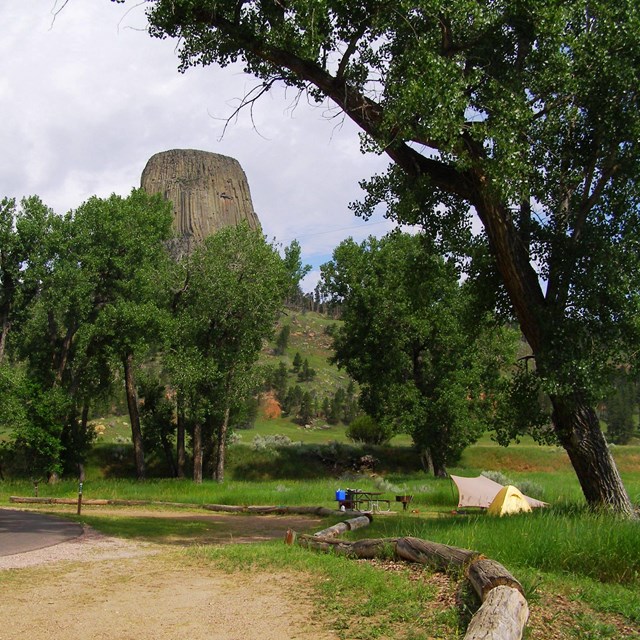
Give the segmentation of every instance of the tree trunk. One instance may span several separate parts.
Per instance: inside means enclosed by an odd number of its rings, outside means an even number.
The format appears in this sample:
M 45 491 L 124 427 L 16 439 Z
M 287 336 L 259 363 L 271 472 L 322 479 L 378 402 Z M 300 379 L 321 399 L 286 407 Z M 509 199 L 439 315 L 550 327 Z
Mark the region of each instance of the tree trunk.
M 431 474 L 435 475 L 432 455 L 429 447 L 425 447 L 421 449 L 420 458 L 423 469 L 427 474 Z
M 434 456 L 433 459 L 434 477 L 439 478 L 448 478 L 447 470 L 445 464 L 442 459 L 438 456 Z
M 186 448 L 185 450 L 185 420 L 182 396 L 179 391 L 177 393 L 177 441 L 176 445 L 177 449 L 177 478 L 184 478 L 185 476 Z
M 224 468 L 225 464 L 226 442 L 230 411 L 229 403 L 227 401 L 225 408 L 223 419 L 218 429 L 216 460 L 216 466 L 214 478 L 218 483 L 224 482 Z
M 89 413 L 90 407 L 89 400 L 85 399 L 82 404 L 81 419 L 81 426 L 83 433 L 86 433 L 88 422 Z
M 144 451 L 140 423 L 137 397 L 134 380 L 133 369 L 133 355 L 129 354 L 123 358 L 125 378 L 125 388 L 128 408 L 131 425 L 132 439 L 134 450 L 134 456 L 136 468 L 136 473 L 138 480 L 144 479 L 145 475 Z
M 193 442 L 193 479 L 195 483 L 200 484 L 202 483 L 203 471 L 203 459 L 202 436 L 202 425 L 199 420 L 194 423 Z
M 10 327 L 10 322 L 8 317 L 8 313 L 3 313 L 2 325 L 0 335 L 0 365 L 3 361 L 5 352 L 7 338 Z
M 482 175 L 476 175 L 476 192 L 473 201 L 486 231 L 497 266 L 515 311 L 522 331 L 534 354 L 539 372 L 545 370 L 544 351 L 550 348 L 550 337 L 553 332 L 548 325 L 549 311 L 537 275 L 530 262 L 527 250 L 519 239 L 509 213 L 506 209 L 493 201 L 483 184 L 488 180 Z M 615 462 L 609 453 L 594 409 L 585 405 L 582 401 L 563 396 L 551 397 L 553 409 L 552 419 L 557 436 L 568 454 L 589 507 L 596 509 L 606 509 L 630 517 L 634 515 L 633 507 L 619 475 Z
M 177 472 L 177 466 L 173 454 L 172 446 L 167 433 L 163 427 L 160 438 L 161 438 L 161 443 L 167 464 L 167 465 L 171 471 L 172 477 L 178 477 Z
M 633 517 L 635 513 L 614 461 L 608 449 L 605 437 L 600 427 L 598 418 L 594 409 L 579 401 L 569 401 L 563 397 L 552 397 L 553 412 L 552 417 L 555 429 L 561 443 L 567 452 L 577 476 L 587 502 L 593 508 L 605 509 L 628 516 Z
M 429 447 L 424 447 L 421 451 L 420 457 L 423 468 L 426 473 L 431 474 L 437 478 L 445 478 L 448 476 L 445 464 L 444 464 L 439 456 L 435 454 L 433 448 Z
M 75 322 L 68 329 L 62 344 L 60 352 L 60 360 L 59 358 L 56 374 L 56 383 L 60 384 L 62 381 L 69 357 L 74 336 L 76 331 Z
M 86 398 L 83 402 L 81 416 L 81 430 L 84 438 L 84 434 L 87 434 L 87 430 L 89 414 L 90 406 L 89 402 Z M 85 470 L 83 462 L 77 462 L 78 475 L 78 479 L 81 483 L 85 481 Z

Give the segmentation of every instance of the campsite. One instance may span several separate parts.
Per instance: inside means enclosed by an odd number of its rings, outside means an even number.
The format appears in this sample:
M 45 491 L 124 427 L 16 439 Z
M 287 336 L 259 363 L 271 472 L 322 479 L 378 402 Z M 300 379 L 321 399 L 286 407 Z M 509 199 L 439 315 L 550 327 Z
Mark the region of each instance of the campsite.
M 163 459 L 156 456 L 145 481 L 137 481 L 125 415 L 103 416 L 95 420 L 98 435 L 86 465 L 81 516 L 77 514 L 78 480 L 63 478 L 54 484 L 7 478 L 0 485 L 1 506 L 36 510 L 79 521 L 106 537 L 106 550 L 94 550 L 91 563 L 75 555 L 57 561 L 55 548 L 33 553 L 43 559 L 32 566 L 0 571 L 0 579 L 12 589 L 4 604 L 8 616 L 20 610 L 21 602 L 45 600 L 65 609 L 78 599 L 108 638 L 111 622 L 96 609 L 94 597 L 118 607 L 140 638 L 146 632 L 125 602 L 129 593 L 152 615 L 161 615 L 176 598 L 184 617 L 201 615 L 202 610 L 243 610 L 247 594 L 258 590 L 277 616 L 247 620 L 247 637 L 267 637 L 272 631 L 295 637 L 291 625 L 314 619 L 309 638 L 463 638 L 479 602 L 461 576 L 391 559 L 355 560 L 283 544 L 287 528 L 309 535 L 353 517 L 339 510 L 338 491 L 357 490 L 379 499 L 370 525 L 340 535 L 337 540 L 387 539 L 407 536 L 477 552 L 503 565 L 521 584 L 530 610 L 525 638 L 635 638 L 640 632 L 640 556 L 636 523 L 589 512 L 565 452 L 558 446 L 541 446 L 528 437 L 508 447 L 499 446 L 488 432 L 463 452 L 457 465 L 447 469 L 452 477 L 469 479 L 471 488 L 426 474 L 408 438 L 401 434 L 383 447 L 350 442 L 343 424 L 331 425 L 319 420 L 309 427 L 285 417 L 267 419 L 261 412 L 252 428 L 237 430 L 227 453 L 227 479 L 222 485 L 206 478 L 201 484 L 164 477 Z M 325 327 L 335 322 L 310 311 L 293 317 L 288 359 L 299 351 L 312 360 L 322 384 L 340 383 L 340 372 L 329 364 Z M 529 512 L 493 518 L 486 511 L 503 486 L 516 486 L 524 495 L 549 505 Z M 611 447 L 629 493 L 636 503 L 640 494 L 639 445 Z M 273 514 L 274 507 L 330 510 L 331 516 Z M 28 626 L 33 638 L 47 637 L 49 626 L 44 613 Z M 83 617 L 59 623 L 70 640 Z M 11 496 L 36 497 L 43 502 L 25 504 L 11 503 Z M 53 581 L 62 585 L 58 594 L 34 584 Z M 167 619 L 167 640 L 180 622 Z M 187 596 L 195 587 L 210 604 Z M 170 579 L 174 584 L 170 594 L 159 585 Z M 230 511 L 210 511 L 202 505 L 217 505 Z M 230 625 L 208 612 L 204 619 Z M 117 591 L 109 591 L 108 580 L 118 583 Z M 263 356 L 267 362 L 273 357 L 269 346 Z M 264 516 L 249 507 L 267 507 Z M 202 631 L 196 623 L 193 638 Z
M 531 610 L 526 638 L 635 638 L 640 632 L 640 599 L 638 592 L 640 553 L 637 543 L 637 524 L 594 515 L 579 506 L 581 494 L 563 453 L 556 448 L 524 443 L 503 450 L 487 438 L 465 452 L 460 467 L 451 470 L 453 475 L 475 477 L 492 465 L 494 477 L 514 483 L 550 504 L 531 513 L 493 518 L 477 507 L 463 505 L 452 480 L 437 480 L 419 471 L 410 474 L 394 472 L 394 453 L 378 448 L 379 470 L 296 480 L 290 466 L 281 465 L 288 476 L 246 481 L 233 476 L 235 447 L 243 447 L 235 461 L 244 468 L 249 447 L 234 444 L 230 452 L 230 479 L 222 486 L 207 480 L 200 486 L 188 481 L 150 479 L 142 483 L 93 476 L 84 483 L 82 516 L 75 515 L 76 482 L 39 486 L 40 497 L 68 498 L 71 504 L 33 504 L 28 507 L 76 519 L 127 544 L 140 544 L 162 549 L 159 555 L 90 562 L 72 562 L 73 574 L 83 583 L 96 579 L 108 564 L 111 578 L 118 580 L 120 599 L 137 583 L 117 577 L 119 565 L 125 573 L 134 570 L 155 584 L 160 568 L 173 582 L 176 597 L 198 577 L 205 568 L 223 593 L 225 572 L 233 572 L 232 584 L 249 584 L 256 579 L 265 600 L 276 597 L 269 584 L 288 584 L 285 594 L 304 592 L 295 608 L 314 621 L 312 637 L 343 638 L 462 638 L 471 613 L 478 607 L 474 594 L 462 589 L 461 578 L 390 560 L 358 561 L 284 545 L 282 536 L 287 516 L 212 513 L 201 508 L 202 504 L 308 506 L 336 507 L 335 494 L 340 485 L 381 493 L 393 500 L 396 494 L 413 496 L 405 512 L 401 503 L 391 502 L 391 514 L 374 513 L 371 525 L 340 536 L 347 540 L 408 536 L 475 550 L 503 564 L 522 584 Z M 84 599 L 60 572 L 66 564 L 53 564 L 0 573 L 2 581 L 9 578 L 17 598 L 44 597 L 34 582 L 47 582 L 47 576 L 57 576 L 65 586 L 63 591 Z M 622 447 L 616 457 L 632 496 L 640 492 L 640 476 L 637 472 L 638 446 Z M 23 506 L 8 502 L 11 495 L 33 496 L 33 484 L 21 481 L 0 484 L 2 506 Z M 276 459 L 290 455 L 286 447 L 253 451 L 255 464 Z M 331 518 L 316 518 L 303 533 L 313 533 L 347 517 L 338 512 Z M 91 498 L 145 502 L 136 506 L 91 506 Z M 270 623 L 275 630 L 288 609 L 273 601 L 281 619 Z M 159 590 L 157 606 L 144 599 L 150 608 L 163 605 Z M 269 541 L 268 527 L 280 533 Z

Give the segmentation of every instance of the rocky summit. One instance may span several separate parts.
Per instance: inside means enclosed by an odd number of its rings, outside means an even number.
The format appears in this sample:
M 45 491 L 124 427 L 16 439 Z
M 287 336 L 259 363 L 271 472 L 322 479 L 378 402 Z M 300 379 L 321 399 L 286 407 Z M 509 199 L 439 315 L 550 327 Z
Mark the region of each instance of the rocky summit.
M 247 178 L 238 161 L 230 157 L 205 151 L 176 149 L 158 153 L 151 157 L 144 168 L 141 179 L 141 187 L 149 194 L 159 193 L 174 204 L 174 227 L 182 248 L 188 250 L 189 246 L 202 240 L 225 226 L 236 225 L 245 219 L 251 228 L 259 228 L 260 224 L 253 207 Z

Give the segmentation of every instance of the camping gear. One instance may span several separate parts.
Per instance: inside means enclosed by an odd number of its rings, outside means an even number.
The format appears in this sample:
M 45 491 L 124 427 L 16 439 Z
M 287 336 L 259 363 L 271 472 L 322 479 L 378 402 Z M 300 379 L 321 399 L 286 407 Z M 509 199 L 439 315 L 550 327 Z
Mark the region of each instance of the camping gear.
M 489 507 L 499 492 L 505 487 L 501 484 L 481 475 L 473 478 L 450 475 L 458 490 L 459 497 L 458 508 L 469 507 L 474 507 L 489 508 Z M 547 506 L 547 503 L 525 496 L 524 497 L 531 508 Z
M 487 513 L 490 515 L 502 516 L 522 512 L 531 512 L 532 509 L 526 498 L 517 488 L 512 485 L 508 485 L 500 490 L 489 507 Z
M 395 498 L 396 501 L 402 503 L 403 507 L 403 510 L 406 511 L 409 503 L 412 501 L 413 497 L 412 495 L 396 495 Z

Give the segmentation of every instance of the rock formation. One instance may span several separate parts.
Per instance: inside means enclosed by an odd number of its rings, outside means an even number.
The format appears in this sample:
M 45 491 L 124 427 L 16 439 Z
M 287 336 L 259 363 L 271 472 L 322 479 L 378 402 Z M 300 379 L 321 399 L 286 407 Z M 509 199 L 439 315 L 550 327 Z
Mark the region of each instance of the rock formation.
M 177 149 L 158 153 L 151 157 L 144 168 L 141 179 L 141 187 L 150 194 L 160 193 L 174 204 L 174 226 L 181 248 L 187 250 L 195 242 L 199 242 L 225 226 L 235 225 L 246 219 L 251 228 L 260 228 L 260 223 L 253 207 L 246 175 L 236 159 L 206 151 Z

